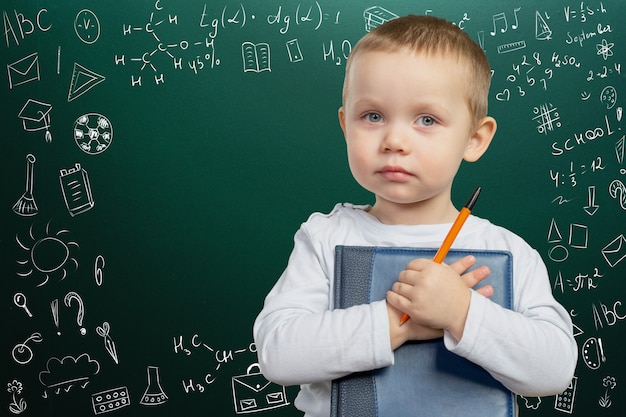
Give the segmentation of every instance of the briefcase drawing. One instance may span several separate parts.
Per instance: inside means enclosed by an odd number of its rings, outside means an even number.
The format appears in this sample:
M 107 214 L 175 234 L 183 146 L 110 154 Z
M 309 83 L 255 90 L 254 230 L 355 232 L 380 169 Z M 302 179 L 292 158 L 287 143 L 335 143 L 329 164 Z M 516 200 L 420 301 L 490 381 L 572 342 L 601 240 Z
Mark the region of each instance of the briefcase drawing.
M 247 369 L 246 374 L 232 377 L 233 400 L 236 414 L 241 414 L 250 413 L 268 410 L 289 405 L 286 396 L 285 387 L 269 381 L 262 375 L 258 363 L 253 363 Z M 258 372 L 252 372 L 256 368 Z

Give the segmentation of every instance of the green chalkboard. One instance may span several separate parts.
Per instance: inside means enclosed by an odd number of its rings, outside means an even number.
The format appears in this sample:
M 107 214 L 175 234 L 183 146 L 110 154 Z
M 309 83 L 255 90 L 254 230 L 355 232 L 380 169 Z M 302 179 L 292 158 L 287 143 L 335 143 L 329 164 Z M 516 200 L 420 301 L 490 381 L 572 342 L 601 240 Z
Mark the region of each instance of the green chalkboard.
M 372 198 L 350 178 L 337 112 L 346 58 L 355 42 L 382 19 L 411 13 L 443 16 L 465 29 L 485 50 L 494 69 L 489 111 L 500 124 L 490 151 L 478 163 L 463 165 L 454 191 L 460 205 L 477 184 L 484 190 L 474 213 L 522 234 L 545 258 L 554 293 L 572 315 L 581 356 L 571 388 L 559 396 L 518 399 L 522 416 L 626 416 L 626 364 L 621 349 L 626 309 L 622 302 L 626 287 L 626 172 L 622 110 L 626 92 L 625 3 L 617 0 L 561 1 L 396 1 L 368 3 L 357 1 L 200 1 L 140 0 L 129 2 L 11 0 L 3 2 L 0 55 L 5 76 L 0 77 L 1 216 L 0 243 L 3 304 L 2 345 L 5 415 L 222 416 L 257 413 L 270 416 L 299 415 L 292 404 L 298 388 L 270 385 L 274 402 L 245 403 L 247 384 L 260 380 L 251 328 L 265 296 L 286 264 L 295 230 L 314 211 L 329 211 L 336 202 L 372 203 Z

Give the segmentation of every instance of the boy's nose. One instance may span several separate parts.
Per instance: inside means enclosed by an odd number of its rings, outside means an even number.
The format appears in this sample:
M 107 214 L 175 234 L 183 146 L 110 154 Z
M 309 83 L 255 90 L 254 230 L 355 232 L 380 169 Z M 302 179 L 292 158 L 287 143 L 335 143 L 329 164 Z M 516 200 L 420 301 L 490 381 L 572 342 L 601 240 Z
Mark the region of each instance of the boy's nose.
M 386 152 L 408 153 L 410 148 L 406 135 L 400 128 L 396 127 L 391 127 L 386 133 L 381 145 L 383 152 L 388 153 Z

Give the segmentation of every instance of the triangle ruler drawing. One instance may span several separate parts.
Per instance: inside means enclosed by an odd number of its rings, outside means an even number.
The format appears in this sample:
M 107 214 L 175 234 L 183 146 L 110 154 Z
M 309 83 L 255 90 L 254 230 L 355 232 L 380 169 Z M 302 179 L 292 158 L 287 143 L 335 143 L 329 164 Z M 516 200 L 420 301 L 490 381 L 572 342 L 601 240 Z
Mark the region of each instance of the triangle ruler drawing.
M 68 94 L 68 103 L 79 97 L 97 85 L 105 80 L 105 77 L 77 63 L 74 63 L 73 72 Z

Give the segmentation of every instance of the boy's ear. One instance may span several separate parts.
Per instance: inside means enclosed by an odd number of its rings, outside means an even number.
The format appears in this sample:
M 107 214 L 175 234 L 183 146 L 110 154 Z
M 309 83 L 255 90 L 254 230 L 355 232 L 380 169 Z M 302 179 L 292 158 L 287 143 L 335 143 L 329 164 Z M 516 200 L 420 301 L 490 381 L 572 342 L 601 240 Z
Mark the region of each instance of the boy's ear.
M 345 111 L 343 107 L 343 106 L 338 109 L 338 116 L 340 125 L 345 137 L 346 136 L 345 121 Z
M 475 162 L 483 155 L 488 148 L 495 134 L 497 127 L 496 119 L 488 116 L 482 119 L 481 119 L 475 131 L 471 136 L 469 140 L 463 157 L 466 162 Z

